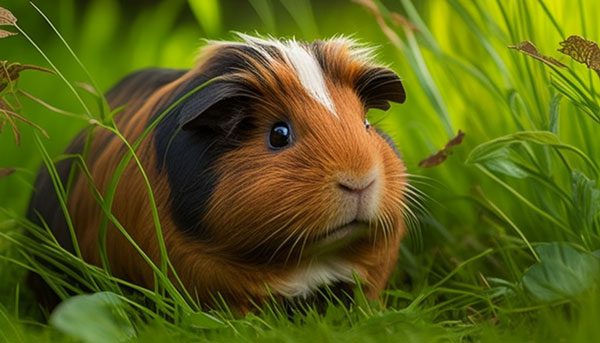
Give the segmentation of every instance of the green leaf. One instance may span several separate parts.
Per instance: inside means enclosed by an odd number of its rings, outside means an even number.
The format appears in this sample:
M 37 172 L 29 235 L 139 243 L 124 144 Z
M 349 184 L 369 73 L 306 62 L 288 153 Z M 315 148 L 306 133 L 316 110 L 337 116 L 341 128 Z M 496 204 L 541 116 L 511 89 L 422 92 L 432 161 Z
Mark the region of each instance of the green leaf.
M 131 322 L 128 318 L 125 312 L 126 304 L 118 295 L 111 292 L 101 292 L 88 295 L 83 295 L 75 296 L 64 301 L 57 307 L 50 317 L 49 321 L 51 325 L 66 334 L 85 342 L 93 343 L 108 342 L 117 342 L 129 340 L 135 337 L 135 331 Z
M 558 133 L 559 118 L 560 102 L 563 96 L 559 93 L 556 93 L 552 98 L 550 105 L 550 120 L 548 124 L 548 130 L 554 133 Z
M 522 168 L 515 162 L 511 156 L 509 147 L 504 147 L 492 152 L 479 162 L 489 169 L 512 177 L 519 178 L 524 178 L 530 174 Z
M 191 313 L 184 317 L 183 324 L 196 328 L 205 329 L 217 329 L 226 327 L 226 324 L 222 321 L 207 313 L 203 312 L 195 312 Z
M 578 171 L 574 171 L 572 174 L 572 195 L 577 217 L 583 220 L 584 225 L 588 227 L 592 227 L 595 218 L 600 212 L 600 190 L 596 186 L 596 182 L 587 178 L 584 174 Z
M 581 252 L 570 246 L 564 243 L 545 243 L 534 247 L 540 258 L 540 261 L 529 268 L 522 277 L 522 282 L 525 288 L 537 299 L 543 302 L 552 302 L 570 299 L 593 287 L 600 278 L 600 259 L 588 252 Z
M 558 149 L 562 149 L 572 151 L 584 160 L 598 176 L 598 168 L 594 162 L 586 155 L 582 151 L 575 147 L 561 142 L 557 135 L 548 131 L 521 131 L 515 133 L 503 136 L 489 141 L 479 145 L 472 150 L 465 163 L 470 164 L 483 164 L 501 150 L 513 144 L 517 144 L 530 143 L 539 145 L 548 146 Z

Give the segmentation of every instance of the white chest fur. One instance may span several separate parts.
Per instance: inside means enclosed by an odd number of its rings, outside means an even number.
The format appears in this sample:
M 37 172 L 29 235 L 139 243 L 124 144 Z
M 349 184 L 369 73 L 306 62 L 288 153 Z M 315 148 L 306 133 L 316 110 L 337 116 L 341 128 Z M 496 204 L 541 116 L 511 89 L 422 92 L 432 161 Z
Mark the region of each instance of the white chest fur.
M 343 282 L 354 283 L 353 273 L 358 273 L 349 262 L 334 260 L 327 260 L 315 262 L 300 268 L 289 277 L 273 286 L 272 287 L 276 294 L 280 294 L 286 297 L 306 297 L 322 286 L 329 285 L 339 281 Z

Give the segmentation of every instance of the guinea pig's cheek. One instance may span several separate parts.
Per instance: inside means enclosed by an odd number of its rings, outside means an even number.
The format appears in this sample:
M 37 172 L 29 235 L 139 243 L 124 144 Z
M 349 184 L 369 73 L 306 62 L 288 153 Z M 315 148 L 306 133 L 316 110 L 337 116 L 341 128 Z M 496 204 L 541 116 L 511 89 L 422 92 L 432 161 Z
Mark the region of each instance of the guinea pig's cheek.
M 383 200 L 381 206 L 381 210 L 392 216 L 394 220 L 400 222 L 406 206 L 404 203 L 407 182 L 406 177 L 406 168 L 403 162 L 391 147 L 387 146 L 385 148 L 385 182 L 382 190 L 383 196 Z

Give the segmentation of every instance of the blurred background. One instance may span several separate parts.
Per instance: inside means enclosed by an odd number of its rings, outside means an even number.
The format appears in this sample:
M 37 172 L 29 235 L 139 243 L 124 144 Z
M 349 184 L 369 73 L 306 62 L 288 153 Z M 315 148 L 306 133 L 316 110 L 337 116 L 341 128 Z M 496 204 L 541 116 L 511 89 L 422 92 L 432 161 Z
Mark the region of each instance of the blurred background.
M 596 73 L 557 51 L 560 42 L 573 34 L 600 41 L 600 26 L 596 24 L 600 1 L 532 1 L 388 0 L 383 1 L 235 0 L 172 0 L 168 1 L 58 0 L 34 2 L 75 52 L 103 92 L 135 69 L 153 66 L 190 69 L 205 39 L 235 40 L 235 32 L 291 37 L 307 41 L 344 34 L 378 47 L 379 60 L 396 71 L 404 81 L 408 101 L 385 112 L 369 113 L 373 121 L 393 137 L 404 157 L 415 186 L 424 193 L 420 201 L 426 210 L 419 211 L 419 225 L 414 225 L 402 251 L 402 260 L 394 286 L 412 292 L 443 278 L 460 263 L 491 247 L 493 254 L 460 270 L 453 287 L 475 293 L 495 289 L 494 281 L 517 293 L 524 272 L 537 260 L 529 244 L 569 241 L 587 252 L 600 249 L 600 226 L 598 216 L 600 197 L 595 169 L 600 158 L 598 95 L 600 79 Z M 59 76 L 33 71 L 23 71 L 18 86 L 55 107 L 81 116 L 74 118 L 58 114 L 32 100 L 21 97 L 22 114 L 46 130 L 49 138 L 41 138 L 51 157 L 58 156 L 78 131 L 89 125 L 81 105 Z M 20 123 L 21 139 L 18 145 L 6 124 L 0 135 L 0 167 L 17 168 L 14 174 L 0 179 L 0 206 L 17 216 L 23 213 L 31 191 L 31 182 L 42 159 L 29 126 Z M 17 18 L 19 27 L 31 38 L 71 83 L 92 83 L 41 14 L 25 0 L 2 0 L 1 6 L 10 9 Z M 464 163 L 474 148 L 495 138 L 523 131 L 546 131 L 587 157 L 587 161 L 569 148 L 558 154 L 549 142 L 502 146 L 477 164 Z M 49 63 L 22 34 L 0 40 L 0 60 L 49 67 Z M 533 41 L 541 53 L 552 56 L 568 66 L 564 70 L 551 67 L 507 47 L 525 40 Z M 429 168 L 419 167 L 419 162 L 442 148 L 460 130 L 465 133 L 464 140 L 442 164 Z M 97 99 L 82 88 L 75 88 L 94 114 L 100 111 Z M 467 304 L 447 311 L 467 311 Z M 574 171 L 581 171 L 585 178 L 577 180 Z M 574 186 L 579 181 L 586 185 L 584 191 Z M 490 299 L 488 311 L 498 310 Z M 526 308 L 531 303 L 515 302 Z

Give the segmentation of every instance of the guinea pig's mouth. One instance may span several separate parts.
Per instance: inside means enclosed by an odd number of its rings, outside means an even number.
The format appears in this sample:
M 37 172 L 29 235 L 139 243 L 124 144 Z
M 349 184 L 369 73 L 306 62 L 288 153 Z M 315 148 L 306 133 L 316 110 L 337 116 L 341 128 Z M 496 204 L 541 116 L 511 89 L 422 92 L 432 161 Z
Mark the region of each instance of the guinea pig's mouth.
M 320 240 L 338 240 L 350 235 L 354 232 L 359 230 L 364 227 L 368 227 L 368 223 L 362 221 L 354 220 L 350 222 L 339 226 L 325 233 L 321 236 Z
M 346 246 L 358 238 L 363 236 L 368 232 L 369 224 L 363 221 L 354 220 L 334 228 L 320 235 L 315 239 L 315 243 L 305 250 L 305 255 L 321 255 L 330 252 L 336 251 Z

